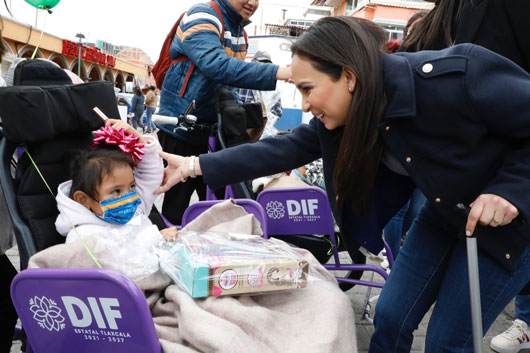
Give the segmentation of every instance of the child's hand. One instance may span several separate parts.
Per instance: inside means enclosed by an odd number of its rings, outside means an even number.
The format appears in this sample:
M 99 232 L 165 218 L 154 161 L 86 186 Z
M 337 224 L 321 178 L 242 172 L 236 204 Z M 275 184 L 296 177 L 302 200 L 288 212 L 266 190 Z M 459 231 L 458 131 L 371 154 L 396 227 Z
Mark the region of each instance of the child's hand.
M 112 119 L 108 119 L 105 124 L 105 127 L 111 126 L 112 127 L 116 130 L 118 131 L 123 128 L 126 132 L 131 133 L 139 137 L 139 142 L 143 144 L 146 144 L 146 142 L 142 135 L 135 129 L 124 121 L 122 120 Z
M 160 230 L 160 232 L 165 240 L 172 242 L 176 240 L 178 236 L 178 231 L 176 227 L 169 227 L 171 228 L 167 228 Z

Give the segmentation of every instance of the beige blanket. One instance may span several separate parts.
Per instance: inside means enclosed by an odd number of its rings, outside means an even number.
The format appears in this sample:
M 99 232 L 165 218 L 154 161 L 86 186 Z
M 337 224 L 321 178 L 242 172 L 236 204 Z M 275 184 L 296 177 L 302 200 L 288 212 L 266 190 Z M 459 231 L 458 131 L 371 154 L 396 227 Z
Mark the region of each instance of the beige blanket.
M 306 289 L 270 293 L 264 295 L 194 299 L 171 282 L 167 276 L 158 272 L 136 283 L 145 293 L 164 352 L 221 352 L 238 353 L 243 352 L 274 353 L 305 352 L 326 353 L 357 352 L 354 317 L 350 300 L 338 287 L 332 276 L 318 263 L 310 253 L 302 249 L 296 249 L 323 279 L 311 282 Z M 220 230 L 230 232 L 261 234 L 259 222 L 240 207 L 226 201 L 213 207 L 187 226 L 186 230 Z M 55 245 L 31 257 L 29 266 L 34 268 L 95 267 L 80 243 Z M 112 254 L 99 252 L 96 256 L 104 268 L 113 268 Z M 91 248 L 95 248 L 96 240 L 88 237 L 87 242 Z

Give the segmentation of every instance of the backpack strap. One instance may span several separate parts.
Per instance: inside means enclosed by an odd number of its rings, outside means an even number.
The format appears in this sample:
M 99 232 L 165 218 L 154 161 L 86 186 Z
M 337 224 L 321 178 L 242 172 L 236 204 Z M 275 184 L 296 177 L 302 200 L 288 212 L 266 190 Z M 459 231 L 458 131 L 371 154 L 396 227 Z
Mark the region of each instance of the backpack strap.
M 225 29 L 223 17 L 219 5 L 214 1 L 209 1 L 209 5 L 213 8 L 221 22 L 222 30 L 220 36 L 220 40 L 222 44 L 224 37 Z M 179 97 L 183 97 L 185 93 L 189 80 L 193 71 L 196 65 L 192 62 L 189 66 L 183 83 L 181 88 L 179 92 Z M 172 64 L 179 62 L 186 61 L 190 59 L 184 56 L 172 60 Z M 177 27 L 180 22 L 185 13 L 183 13 L 177 24 Z M 175 31 L 172 33 L 176 33 L 177 28 L 175 28 Z
M 212 7 L 216 13 L 221 23 L 222 27 L 222 31 L 220 37 L 220 38 L 221 43 L 224 37 L 225 29 L 225 27 L 223 18 L 219 5 L 214 1 L 210 1 L 209 3 Z
M 243 33 L 245 41 L 246 48 L 248 49 L 248 37 L 247 33 L 245 29 L 243 29 Z

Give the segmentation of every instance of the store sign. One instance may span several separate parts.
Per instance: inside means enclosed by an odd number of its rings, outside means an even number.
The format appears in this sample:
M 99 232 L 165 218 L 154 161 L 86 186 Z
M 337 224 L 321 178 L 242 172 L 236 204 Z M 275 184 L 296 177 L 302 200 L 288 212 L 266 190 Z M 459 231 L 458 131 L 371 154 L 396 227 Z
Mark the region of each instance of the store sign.
M 115 67 L 115 57 L 104 53 L 99 50 L 99 48 L 94 47 L 90 48 L 85 46 L 81 46 L 81 59 L 86 61 L 93 62 L 103 65 L 111 67 Z M 63 40 L 63 45 L 62 54 L 74 57 L 79 57 L 79 44 L 68 40 Z

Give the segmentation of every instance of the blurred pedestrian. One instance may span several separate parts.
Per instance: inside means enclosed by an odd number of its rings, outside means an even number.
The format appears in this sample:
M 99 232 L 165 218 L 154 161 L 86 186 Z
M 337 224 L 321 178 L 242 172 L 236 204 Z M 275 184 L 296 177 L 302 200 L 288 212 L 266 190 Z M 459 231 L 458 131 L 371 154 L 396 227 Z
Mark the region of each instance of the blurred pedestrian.
M 146 133 L 150 133 L 154 131 L 155 127 L 154 123 L 152 121 L 152 116 L 155 112 L 157 107 L 158 101 L 157 95 L 156 93 L 156 89 L 154 85 L 149 85 L 149 90 L 145 96 L 146 114 Z
M 131 124 L 136 130 L 139 126 L 142 130 L 144 133 L 144 127 L 142 119 L 144 111 L 144 104 L 145 98 L 139 86 L 135 86 L 134 93 L 131 104 L 131 111 L 132 113 Z

